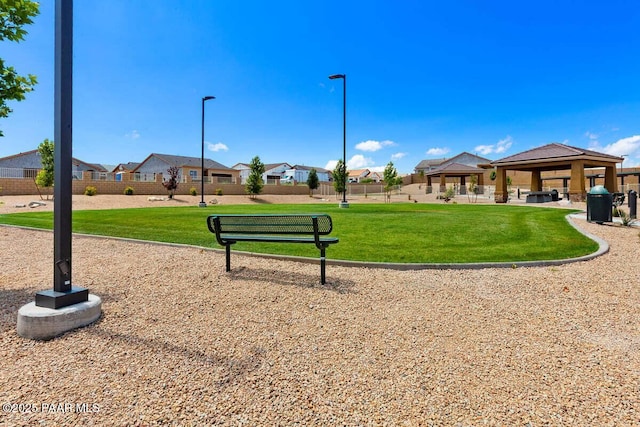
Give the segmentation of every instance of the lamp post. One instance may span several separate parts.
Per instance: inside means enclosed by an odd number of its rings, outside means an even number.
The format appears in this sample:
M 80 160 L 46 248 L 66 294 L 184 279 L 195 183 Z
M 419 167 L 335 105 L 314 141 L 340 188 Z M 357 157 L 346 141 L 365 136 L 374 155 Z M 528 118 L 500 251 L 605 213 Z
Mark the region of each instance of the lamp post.
M 346 190 L 347 182 L 346 169 L 347 171 L 346 162 L 346 74 L 335 74 L 329 76 L 329 79 L 343 79 L 343 168 L 342 175 L 344 180 L 343 187 L 343 198 L 339 205 L 339 207 L 348 209 L 349 205 L 346 199 Z
M 205 101 L 210 100 L 216 98 L 213 96 L 206 96 L 202 98 L 202 132 L 201 130 L 202 141 L 201 148 L 202 146 L 201 155 L 201 200 L 199 203 L 199 207 L 207 207 L 206 203 L 204 200 L 204 131 L 205 109 Z

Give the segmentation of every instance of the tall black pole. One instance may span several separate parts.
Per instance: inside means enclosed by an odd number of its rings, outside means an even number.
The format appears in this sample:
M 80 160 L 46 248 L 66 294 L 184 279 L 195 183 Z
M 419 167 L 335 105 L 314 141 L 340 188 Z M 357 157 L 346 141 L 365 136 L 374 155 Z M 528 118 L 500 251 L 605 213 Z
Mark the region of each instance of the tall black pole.
M 72 0 L 58 0 L 56 4 L 56 34 L 55 45 L 60 54 L 55 57 L 55 92 L 54 159 L 55 163 L 54 174 L 54 290 L 60 292 L 67 292 L 71 290 L 71 233 L 72 211 L 71 207 L 72 197 L 72 95 L 73 13 Z
M 343 205 L 347 205 L 346 196 L 346 189 L 348 180 L 347 177 L 346 154 L 346 73 L 343 76 L 343 176 L 344 180 L 343 195 L 343 199 L 342 201 Z
M 204 171 L 204 148 L 205 144 L 204 137 L 205 112 L 205 101 L 216 98 L 212 96 L 206 96 L 202 98 L 202 115 L 201 126 L 202 124 L 201 131 L 201 200 L 198 207 L 207 207 L 206 203 L 204 200 L 204 178 L 205 180 Z
M 53 291 L 43 291 L 36 294 L 36 306 L 56 309 L 88 300 L 88 289 L 72 287 L 72 100 L 73 30 L 73 0 L 56 0 L 55 11 L 55 77 L 54 100 L 54 245 L 54 284 Z
M 346 200 L 347 177 L 346 154 L 346 74 L 337 74 L 329 76 L 329 79 L 343 79 L 343 168 L 342 172 L 343 186 L 343 198 L 339 206 L 345 208 L 349 206 Z

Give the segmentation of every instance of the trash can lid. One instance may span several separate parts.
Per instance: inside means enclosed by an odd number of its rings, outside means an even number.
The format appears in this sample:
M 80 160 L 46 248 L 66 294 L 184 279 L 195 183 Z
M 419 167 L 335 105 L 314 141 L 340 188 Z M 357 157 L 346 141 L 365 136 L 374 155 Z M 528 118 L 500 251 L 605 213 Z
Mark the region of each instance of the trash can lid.
M 590 189 L 590 194 L 609 194 L 608 190 L 602 185 L 596 185 Z

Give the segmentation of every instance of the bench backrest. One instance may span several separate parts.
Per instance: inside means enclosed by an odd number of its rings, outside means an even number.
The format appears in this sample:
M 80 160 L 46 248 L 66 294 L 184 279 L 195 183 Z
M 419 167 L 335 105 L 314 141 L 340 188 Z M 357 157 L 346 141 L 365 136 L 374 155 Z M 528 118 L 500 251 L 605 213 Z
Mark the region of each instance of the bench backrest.
M 332 232 L 332 221 L 330 216 L 325 214 L 299 214 L 271 215 L 265 214 L 263 215 L 210 215 L 207 220 L 208 227 L 212 233 L 229 234 L 301 234 L 314 235 L 314 218 L 317 218 L 318 235 L 326 235 Z

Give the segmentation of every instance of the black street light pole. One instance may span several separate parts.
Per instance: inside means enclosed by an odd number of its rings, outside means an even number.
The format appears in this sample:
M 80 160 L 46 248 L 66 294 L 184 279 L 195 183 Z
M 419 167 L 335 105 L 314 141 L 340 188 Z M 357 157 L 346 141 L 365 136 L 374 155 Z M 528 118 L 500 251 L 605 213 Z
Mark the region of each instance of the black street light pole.
M 54 122 L 55 143 L 54 148 L 54 262 L 54 289 L 36 292 L 35 306 L 56 309 L 83 302 L 88 300 L 88 289 L 74 286 L 72 282 L 72 127 L 73 27 L 73 0 L 57 0 L 55 4 L 55 53 Z
M 343 168 L 342 175 L 344 180 L 343 185 L 343 197 L 342 201 L 339 205 L 339 207 L 348 209 L 349 205 L 346 199 L 347 174 L 346 159 L 346 74 L 336 74 L 329 76 L 329 79 L 343 79 Z
M 198 207 L 207 207 L 206 203 L 204 200 L 204 178 L 205 180 L 204 173 L 204 146 L 205 142 L 204 137 L 204 132 L 205 110 L 205 101 L 216 98 L 213 96 L 206 96 L 202 98 L 202 129 L 201 134 L 202 138 L 201 163 L 201 200 Z

